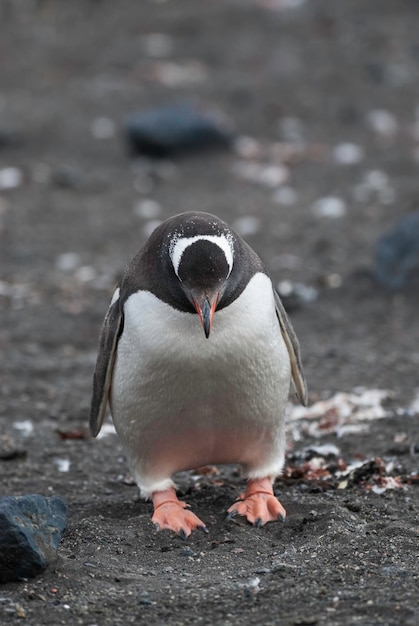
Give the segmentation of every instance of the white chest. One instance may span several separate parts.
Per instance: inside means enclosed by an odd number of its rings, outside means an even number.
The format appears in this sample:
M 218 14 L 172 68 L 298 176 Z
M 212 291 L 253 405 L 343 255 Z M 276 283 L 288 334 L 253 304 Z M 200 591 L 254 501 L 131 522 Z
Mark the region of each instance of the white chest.
M 144 449 L 153 445 L 155 440 L 163 441 L 167 439 L 171 445 L 196 438 L 219 451 L 220 457 L 211 462 L 224 462 L 223 443 L 225 439 L 231 452 L 232 439 L 240 440 L 239 433 L 245 431 L 251 439 L 253 432 L 265 432 L 269 439 L 282 424 L 282 415 L 290 384 L 290 362 L 277 319 L 270 278 L 263 274 L 256 274 L 239 298 L 226 308 L 215 313 L 211 335 L 206 339 L 198 315 L 177 311 L 148 292 L 141 291 L 130 296 L 125 305 L 125 321 L 123 334 L 119 341 L 112 386 L 111 405 L 114 422 L 120 435 L 127 440 L 139 439 L 137 445 Z

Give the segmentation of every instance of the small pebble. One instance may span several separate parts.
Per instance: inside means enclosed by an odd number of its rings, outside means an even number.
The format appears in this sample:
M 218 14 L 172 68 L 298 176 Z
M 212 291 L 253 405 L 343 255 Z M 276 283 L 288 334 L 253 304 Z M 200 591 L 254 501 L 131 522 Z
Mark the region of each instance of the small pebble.
M 333 156 L 335 161 L 340 164 L 345 165 L 351 165 L 356 164 L 362 161 L 364 157 L 364 151 L 362 147 L 357 145 L 353 143 L 341 143 L 336 146 L 333 150 Z
M 91 131 L 93 136 L 97 139 L 102 140 L 106 140 L 111 138 L 115 135 L 116 131 L 116 125 L 114 121 L 109 118 L 105 117 L 99 117 L 94 119 L 91 126 Z
M 364 183 L 371 189 L 375 191 L 380 191 L 384 189 L 388 186 L 389 182 L 388 175 L 384 172 L 380 170 L 372 170 L 367 172 L 364 179 Z
M 5 190 L 13 189 L 18 187 L 22 184 L 23 180 L 23 174 L 21 170 L 17 168 L 13 167 L 8 167 L 0 169 L 0 189 Z
M 307 449 L 314 452 L 318 455 L 323 457 L 332 456 L 338 457 L 340 454 L 340 449 L 336 445 L 332 444 L 324 444 L 320 445 L 312 445 Z
M 55 169 L 52 173 L 51 179 L 54 185 L 61 188 L 66 189 L 76 189 L 82 186 L 85 181 L 85 177 L 83 171 L 78 167 L 63 163 Z
M 140 593 L 139 598 L 139 604 L 147 606 L 152 604 L 149 594 L 147 591 L 144 591 Z
M 195 552 L 189 547 L 187 546 L 182 548 L 181 555 L 187 557 L 192 557 L 196 556 L 196 552 Z
M 168 61 L 163 62 L 156 62 L 154 66 L 154 76 L 156 80 L 166 86 L 171 88 L 202 83 L 207 80 L 208 74 L 206 67 L 198 61 L 188 61 L 181 64 Z
M 297 283 L 287 280 L 283 280 L 278 283 L 277 288 L 278 293 L 287 309 L 297 308 L 303 303 L 307 303 L 314 302 L 318 297 L 318 290 L 315 288 L 301 283 Z
M 53 461 L 56 466 L 59 472 L 66 473 L 69 471 L 70 467 L 71 464 L 69 459 L 65 458 L 57 458 Z
M 170 56 L 173 51 L 173 39 L 169 35 L 161 33 L 151 33 L 141 37 L 141 43 L 146 55 L 153 58 L 162 58 Z
M 314 287 L 297 282 L 293 284 L 293 290 L 297 297 L 301 300 L 307 302 L 314 302 L 318 297 L 318 290 Z
M 21 421 L 17 421 L 13 423 L 13 427 L 21 432 L 23 436 L 28 436 L 32 434 L 34 429 L 33 422 L 29 420 L 23 420 Z
M 23 138 L 20 133 L 18 129 L 12 128 L 8 125 L 0 125 L 0 149 L 2 148 L 14 146 L 21 144 Z M 2 108 L 2 102 L 0 98 L 0 111 Z
M 285 141 L 294 142 L 300 142 L 303 140 L 304 132 L 304 126 L 301 120 L 297 118 L 291 117 L 285 117 L 280 120 L 279 126 L 280 132 L 282 136 Z
M 277 189 L 274 193 L 272 197 L 272 201 L 278 204 L 285 206 L 291 206 L 296 204 L 298 200 L 298 195 L 297 191 L 293 188 L 289 186 L 282 186 Z
M 361 183 L 355 186 L 354 191 L 354 196 L 357 201 L 362 202 L 370 201 L 372 198 L 376 198 L 381 204 L 390 204 L 394 202 L 396 198 L 396 194 L 394 189 L 390 184 L 389 178 L 387 174 L 380 170 L 371 170 L 366 173 Z
M 239 161 L 233 166 L 233 171 L 239 178 L 271 188 L 277 187 L 287 181 L 289 177 L 289 170 L 286 166 L 271 164 L 264 164 L 246 161 Z
M 5 434 L 0 436 L 0 460 L 4 461 L 8 461 L 26 457 L 27 455 L 27 451 L 18 447 L 17 443 L 10 437 Z
M 352 512 L 359 513 L 361 510 L 361 505 L 358 503 L 349 501 L 345 503 L 345 507 L 350 511 Z
M 398 129 L 398 124 L 397 119 L 394 114 L 389 111 L 382 109 L 377 109 L 375 110 L 371 110 L 367 115 L 367 123 L 372 130 L 378 134 L 384 136 L 389 137 L 395 134 Z
M 250 579 L 240 586 L 244 587 L 244 592 L 247 597 L 250 597 L 256 595 L 260 590 L 260 579 L 259 577 L 255 577 Z
M 80 263 L 80 257 L 77 253 L 73 252 L 66 252 L 58 256 L 56 260 L 56 268 L 62 271 L 71 271 L 78 267 Z
M 311 208 L 314 215 L 318 217 L 323 217 L 333 219 L 338 219 L 343 217 L 346 213 L 346 204 L 343 199 L 333 196 L 321 198 L 314 202 Z
M 96 269 L 91 266 L 81 266 L 76 270 L 75 274 L 75 278 L 82 283 L 87 283 L 93 281 L 96 277 Z
M 413 414 L 418 414 L 419 416 L 419 388 L 416 388 L 414 392 L 414 396 L 408 408 L 409 413 L 415 415 Z
M 15 612 L 17 617 L 22 619 L 26 619 L 27 615 L 27 611 L 26 610 L 22 605 L 18 604 L 16 604 L 15 607 Z
M 333 274 L 328 274 L 322 277 L 322 282 L 325 287 L 332 289 L 336 289 L 341 287 L 343 283 L 343 279 L 341 275 L 336 273 L 331 273 Z
M 261 225 L 261 221 L 258 217 L 254 216 L 244 216 L 234 220 L 232 226 L 237 232 L 239 234 L 244 237 L 254 235 L 260 231 Z
M 297 568 L 296 566 L 285 562 L 280 560 L 280 558 L 275 558 L 272 563 L 272 571 L 276 573 L 285 572 L 290 572 L 296 570 Z
M 160 204 L 156 201 L 152 199 L 145 199 L 138 202 L 135 206 L 133 211 L 136 216 L 147 219 L 153 219 L 158 217 L 161 213 L 162 209 Z
M 404 287 L 411 278 L 419 276 L 419 212 L 414 212 L 399 219 L 391 230 L 380 237 L 377 243 L 375 253 L 375 262 L 374 275 L 378 282 L 390 289 L 400 289 Z
M 250 137 L 244 136 L 240 136 L 235 140 L 234 145 L 235 151 L 238 156 L 243 159 L 255 159 L 261 156 L 261 147 L 260 143 L 256 140 Z

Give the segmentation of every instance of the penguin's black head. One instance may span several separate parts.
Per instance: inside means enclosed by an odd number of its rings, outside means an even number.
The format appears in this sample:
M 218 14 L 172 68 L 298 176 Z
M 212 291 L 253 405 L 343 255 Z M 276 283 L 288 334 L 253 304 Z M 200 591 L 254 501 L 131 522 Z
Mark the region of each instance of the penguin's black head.
M 132 293 L 142 290 L 148 291 L 176 310 L 199 315 L 206 337 L 209 337 L 215 312 L 230 306 L 243 292 L 256 272 L 267 272 L 256 254 L 229 225 L 214 215 L 198 211 L 179 214 L 168 219 L 155 229 L 146 244 L 133 259 L 121 288 L 121 296 L 124 300 Z
M 173 239 L 169 253 L 173 269 L 183 293 L 199 315 L 206 337 L 209 337 L 214 314 L 226 288 L 227 281 L 233 268 L 233 241 L 228 232 L 219 232 L 215 234 L 201 234 L 189 236 L 183 236 Z

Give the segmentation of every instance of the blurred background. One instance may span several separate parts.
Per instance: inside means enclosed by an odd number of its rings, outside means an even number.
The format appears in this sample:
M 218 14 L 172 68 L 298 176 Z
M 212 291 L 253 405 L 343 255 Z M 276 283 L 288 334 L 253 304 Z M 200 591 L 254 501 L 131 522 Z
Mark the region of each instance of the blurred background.
M 419 2 L 411 0 L 0 0 L 0 473 L 3 493 L 59 495 L 68 503 L 69 517 L 57 564 L 32 582 L 5 585 L 0 600 L 1 623 L 14 624 L 19 617 L 33 624 L 258 624 L 417 624 L 417 520 L 419 368 Z M 206 210 L 230 222 L 262 257 L 282 297 L 299 338 L 309 390 L 308 409 L 290 403 L 286 468 L 274 487 L 287 509 L 286 525 L 271 524 L 259 531 L 239 522 L 224 522 L 224 512 L 239 492 L 240 477 L 233 465 L 218 474 L 184 476 L 180 491 L 211 529 L 208 537 L 197 533 L 187 544 L 152 529 L 149 504 L 140 498 L 109 420 L 96 442 L 87 431 L 92 377 L 101 323 L 122 271 L 160 221 L 185 210 Z
M 412 0 L 315 0 L 214 0 L 202 4 L 192 0 L 143 1 L 75 0 L 71 2 L 42 0 L 3 0 L 0 5 L 0 294 L 3 395 L 10 407 L 26 398 L 34 411 L 69 411 L 84 417 L 90 400 L 90 381 L 100 325 L 113 288 L 126 264 L 161 220 L 188 209 L 214 212 L 234 226 L 261 255 L 280 291 L 300 338 L 312 398 L 361 385 L 391 389 L 400 398 L 413 398 L 417 381 L 419 325 L 417 311 L 417 221 L 400 228 L 397 220 L 418 211 L 419 127 L 419 79 L 418 4 Z M 396 237 L 387 246 L 380 268 L 376 246 L 388 232 Z

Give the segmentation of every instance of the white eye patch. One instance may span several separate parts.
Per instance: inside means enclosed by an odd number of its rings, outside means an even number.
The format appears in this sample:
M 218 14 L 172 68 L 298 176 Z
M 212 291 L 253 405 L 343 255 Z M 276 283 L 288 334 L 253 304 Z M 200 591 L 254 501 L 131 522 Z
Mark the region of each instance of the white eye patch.
M 169 253 L 175 273 L 178 277 L 178 270 L 183 254 L 188 247 L 200 240 L 208 241 L 215 244 L 223 251 L 229 269 L 228 276 L 231 272 L 233 267 L 233 246 L 232 239 L 225 235 L 197 235 L 192 237 L 181 237 L 173 241 L 169 249 Z

